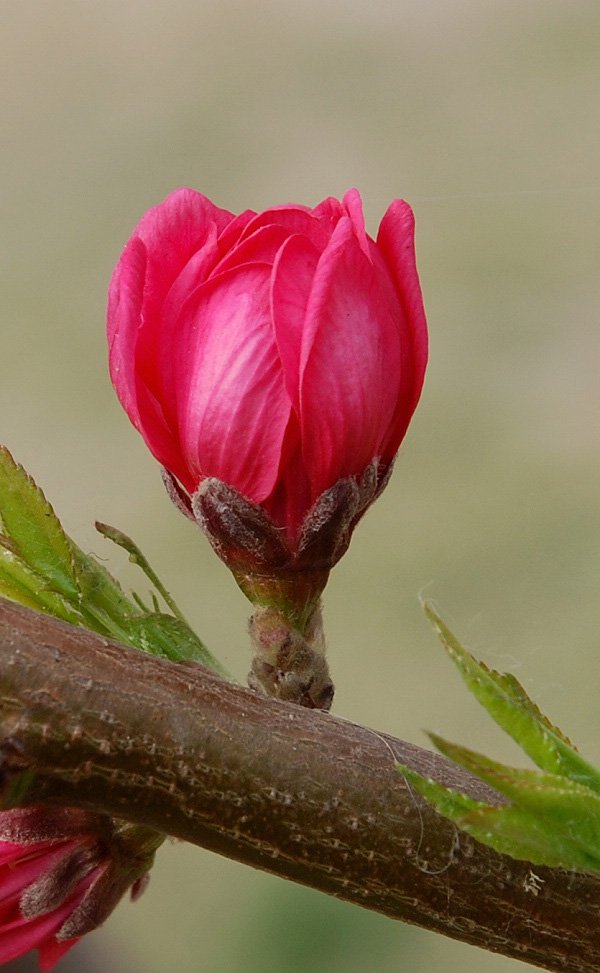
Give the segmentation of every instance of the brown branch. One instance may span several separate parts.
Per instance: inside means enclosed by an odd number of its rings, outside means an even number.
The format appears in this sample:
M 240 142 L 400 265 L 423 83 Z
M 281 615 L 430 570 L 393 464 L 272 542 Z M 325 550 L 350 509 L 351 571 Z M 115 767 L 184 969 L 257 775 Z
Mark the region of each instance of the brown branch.
M 9 783 L 23 782 L 18 803 L 71 805 L 91 808 L 142 823 L 217 852 L 385 914 L 554 971 L 595 971 L 600 970 L 599 879 L 531 865 L 502 856 L 466 837 L 412 793 L 394 767 L 394 758 L 444 783 L 489 797 L 483 786 L 437 755 L 327 714 L 272 700 L 224 682 L 200 667 L 170 664 L 0 599 L 0 773 L 6 794 Z

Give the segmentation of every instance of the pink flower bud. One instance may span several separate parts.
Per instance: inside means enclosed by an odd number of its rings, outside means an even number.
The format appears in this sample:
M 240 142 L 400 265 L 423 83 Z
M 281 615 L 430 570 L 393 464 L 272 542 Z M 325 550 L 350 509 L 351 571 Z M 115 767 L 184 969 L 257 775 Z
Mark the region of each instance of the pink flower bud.
M 384 215 L 376 242 L 366 234 L 359 192 L 351 189 L 341 202 L 331 197 L 312 210 L 299 205 L 277 207 L 258 214 L 248 210 L 236 217 L 190 189 L 180 189 L 144 216 L 127 245 L 111 280 L 108 315 L 111 377 L 124 409 L 158 460 L 191 498 L 208 478 L 220 481 L 263 510 L 283 535 L 291 551 L 298 547 L 303 523 L 316 502 L 341 480 L 360 480 L 374 463 L 377 483 L 381 484 L 399 448 L 420 395 L 427 358 L 426 324 L 414 253 L 412 210 L 404 201 L 395 200 Z
M 144 829 L 116 822 L 105 816 L 71 808 L 25 808 L 0 812 L 0 965 L 34 949 L 39 950 L 39 964 L 42 971 L 50 971 L 61 957 L 86 933 L 101 925 L 129 888 L 135 894 L 153 862 L 154 852 L 165 837 Z

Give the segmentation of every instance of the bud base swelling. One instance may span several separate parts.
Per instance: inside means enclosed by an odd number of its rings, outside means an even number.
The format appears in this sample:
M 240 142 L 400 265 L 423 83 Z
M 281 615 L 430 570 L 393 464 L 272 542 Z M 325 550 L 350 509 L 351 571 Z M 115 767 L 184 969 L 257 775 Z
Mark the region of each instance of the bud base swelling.
M 285 616 L 269 608 L 257 607 L 250 620 L 249 629 L 253 647 L 255 653 L 248 679 L 248 686 L 271 696 L 310 708 L 329 710 L 333 700 L 334 690 L 325 656 L 325 645 L 320 606 L 314 610 L 304 636 L 291 627 Z

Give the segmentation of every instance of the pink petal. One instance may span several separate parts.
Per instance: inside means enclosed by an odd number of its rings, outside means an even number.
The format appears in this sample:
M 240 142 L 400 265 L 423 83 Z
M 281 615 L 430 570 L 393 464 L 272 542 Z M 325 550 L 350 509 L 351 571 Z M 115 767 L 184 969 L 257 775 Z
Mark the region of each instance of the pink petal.
M 142 332 L 141 325 L 143 318 L 143 292 L 146 274 L 147 256 L 143 243 L 134 237 L 129 242 L 117 267 L 110 286 L 107 330 L 109 342 L 109 365 L 111 377 L 119 398 L 131 421 L 141 434 L 155 457 L 176 475 L 180 473 L 176 444 L 165 418 L 162 406 L 156 394 L 144 379 L 141 370 L 143 366 L 138 346 L 143 336 L 146 349 L 149 348 L 151 336 Z
M 78 941 L 79 937 L 60 940 L 60 932 L 65 922 L 80 905 L 85 894 L 101 870 L 96 868 L 77 884 L 71 895 L 58 906 L 47 913 L 33 918 L 26 918 L 15 908 L 13 918 L 0 924 L 0 965 L 33 949 L 39 949 L 39 968 L 44 971 L 51 970 L 58 960 Z M 47 861 L 48 867 L 52 867 L 52 861 Z
M 321 222 L 323 226 L 328 226 L 331 234 L 340 218 L 346 214 L 344 207 L 336 197 L 328 197 L 315 207 L 312 212 L 313 216 Z
M 174 359 L 170 349 L 180 340 L 178 331 L 181 309 L 187 300 L 208 278 L 218 258 L 217 232 L 213 223 L 208 229 L 204 245 L 190 259 L 173 283 L 154 322 L 144 319 L 143 326 L 139 328 L 139 337 L 135 352 L 136 360 L 136 378 L 150 391 L 164 416 L 167 432 L 168 443 L 167 450 L 177 451 L 177 446 L 173 440 L 173 434 L 177 427 L 177 418 L 173 390 L 178 378 L 173 369 Z M 146 428 L 146 432 L 155 435 L 156 431 Z M 160 453 L 166 453 L 164 447 Z M 161 455 L 161 462 L 166 465 Z M 148 413 L 143 412 L 144 419 Z
M 366 232 L 365 223 L 362 206 L 362 201 L 360 195 L 356 189 L 352 189 L 347 192 L 343 198 L 343 206 L 352 222 L 354 233 L 362 250 L 369 259 L 371 250 L 369 239 Z
M 148 211 L 138 225 L 119 262 L 109 292 L 108 328 L 111 374 L 121 400 L 136 427 L 140 428 L 139 416 L 146 417 L 145 409 L 137 399 L 135 376 L 141 376 L 143 383 L 154 396 L 158 391 L 154 379 L 154 363 L 157 357 L 161 318 L 167 295 L 178 285 L 179 296 L 203 281 L 219 258 L 216 236 L 233 218 L 232 214 L 218 208 L 201 194 L 187 189 L 180 189 L 173 193 L 161 204 Z
M 216 224 L 207 221 L 216 209 L 211 205 L 205 213 L 204 197 L 189 191 L 179 191 L 145 217 L 138 228 L 157 252 L 164 251 L 168 275 L 161 268 L 160 287 L 152 278 L 152 261 L 156 259 L 137 235 L 132 238 L 125 249 L 111 283 L 108 315 L 109 361 L 111 376 L 119 397 L 131 420 L 141 434 L 155 457 L 189 488 L 190 484 L 180 456 L 172 410 L 167 411 L 172 401 L 161 383 L 161 368 L 166 371 L 166 387 L 171 388 L 174 379 L 168 373 L 171 356 L 163 352 L 177 336 L 168 332 L 165 340 L 165 319 L 168 327 L 171 308 L 177 307 L 206 277 L 218 259 Z M 170 232 L 182 231 L 182 242 L 168 238 L 162 244 L 153 242 L 153 234 L 160 233 L 164 222 Z M 200 236 L 194 236 L 188 224 L 198 215 L 202 216 Z M 167 291 L 168 276 L 179 271 Z M 200 242 L 202 246 L 190 255 L 189 248 Z M 223 220 L 229 214 L 217 210 Z M 182 259 L 190 257 L 181 267 Z
M 40 968 L 45 971 L 51 969 L 58 960 L 77 940 L 68 940 L 63 943 L 57 943 L 56 935 L 72 906 L 68 906 L 66 912 L 64 905 L 61 909 L 32 920 L 27 920 L 20 916 L 11 922 L 0 926 L 0 964 L 3 964 L 34 949 L 40 949 Z M 45 965 L 41 965 L 44 958 Z
M 199 483 L 204 477 L 215 476 L 232 485 L 248 498 L 259 502 L 273 490 L 280 459 L 282 442 L 290 411 L 290 404 L 285 392 L 282 371 L 272 326 L 269 301 L 270 265 L 245 265 L 221 275 L 199 288 L 182 309 L 178 340 L 170 351 L 176 357 L 175 370 L 179 377 L 176 390 L 181 450 L 191 475 Z
M 31 850 L 37 851 L 36 843 L 32 845 L 28 845 L 24 847 L 23 843 L 19 843 L 8 840 L 0 840 L 0 867 L 8 862 L 13 863 Z M 43 845 L 47 847 L 51 846 L 52 842 L 44 842 Z M 9 812 L 0 812 L 0 816 L 4 813 Z
M 414 365 L 412 391 L 410 402 L 411 415 L 415 408 L 421 394 L 428 356 L 428 334 L 422 294 L 416 264 L 414 237 L 415 224 L 412 209 L 404 200 L 396 200 L 391 203 L 382 220 L 377 239 L 377 244 L 387 263 L 397 287 L 398 295 L 403 307 L 410 337 Z
M 0 889 L 0 905 L 1 909 L 12 908 L 15 903 L 19 901 L 22 893 L 27 887 L 33 884 L 48 867 L 52 867 L 56 860 L 43 855 L 26 860 L 17 861 L 13 868 L 5 868 L 0 875 L 1 880 Z M 61 859 L 62 855 L 62 848 L 57 857 Z
M 212 225 L 216 226 L 219 235 L 234 219 L 234 215 L 217 207 L 206 197 L 190 189 L 179 189 L 168 196 L 164 202 L 148 211 L 136 228 L 135 234 L 145 245 L 148 257 L 148 265 L 144 298 L 145 306 L 150 315 L 160 308 L 173 282 L 194 254 L 204 246 Z
M 288 235 L 286 231 L 281 227 L 270 225 L 258 229 L 249 236 L 244 236 L 238 245 L 228 252 L 214 269 L 212 276 L 219 274 L 244 264 L 260 262 L 265 263 L 273 263 L 278 252 Z
M 286 235 L 300 234 L 306 237 L 321 251 L 327 244 L 332 231 L 328 223 L 320 220 L 306 207 L 298 206 L 282 206 L 272 208 L 256 216 L 247 226 L 244 231 L 243 237 L 247 237 L 258 229 L 265 226 L 277 226 L 282 228 L 286 231 Z
M 70 839 L 63 841 L 41 842 L 34 846 L 22 845 L 18 846 L 18 854 L 13 854 L 12 864 L 4 863 L 0 868 L 0 908 L 5 908 L 20 898 L 20 894 L 58 863 L 70 849 L 77 846 L 77 839 Z
M 294 544 L 300 527 L 311 504 L 311 488 L 303 458 L 298 416 L 292 410 L 284 438 L 279 474 L 273 492 L 264 500 L 263 505 L 275 523 L 285 529 L 289 541 Z
M 133 237 L 127 244 L 111 280 L 109 291 L 107 322 L 107 332 L 109 348 L 109 365 L 111 377 L 119 398 L 131 421 L 139 429 L 141 423 L 136 391 L 136 364 L 135 353 L 142 312 L 143 296 L 147 258 L 146 248 L 137 237 Z
M 278 349 L 284 373 L 286 390 L 294 409 L 299 413 L 300 403 L 300 359 L 307 306 L 320 253 L 305 237 L 295 235 L 288 238 L 280 250 L 273 268 L 271 295 L 272 317 Z
M 400 354 L 398 329 L 389 312 L 385 298 L 371 264 L 359 247 L 350 218 L 343 218 L 338 224 L 329 246 L 318 266 L 307 312 L 301 364 L 301 423 L 306 465 L 310 473 L 314 499 L 343 476 L 360 473 L 378 453 L 394 412 L 396 402 Z
M 222 256 L 226 255 L 229 251 L 237 245 L 246 227 L 257 214 L 251 210 L 246 210 L 234 218 L 219 235 L 219 251 Z
M 78 938 L 68 940 L 58 941 L 55 939 L 51 939 L 42 944 L 38 948 L 38 961 L 40 969 L 43 973 L 49 973 L 60 959 L 64 956 L 66 952 L 79 942 Z

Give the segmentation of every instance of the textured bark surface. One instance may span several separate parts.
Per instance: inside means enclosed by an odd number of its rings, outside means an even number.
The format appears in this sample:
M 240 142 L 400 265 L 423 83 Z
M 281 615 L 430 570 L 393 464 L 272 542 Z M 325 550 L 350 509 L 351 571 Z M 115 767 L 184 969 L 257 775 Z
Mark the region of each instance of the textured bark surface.
M 91 808 L 152 827 L 227 856 L 385 914 L 554 971 L 600 971 L 600 879 L 536 866 L 501 856 L 457 831 L 409 789 L 393 764 L 396 759 L 426 775 L 479 796 L 491 797 L 487 788 L 439 756 L 328 714 L 264 697 L 225 682 L 198 666 L 170 664 L 0 599 L 0 773 L 5 805 L 58 804 Z

